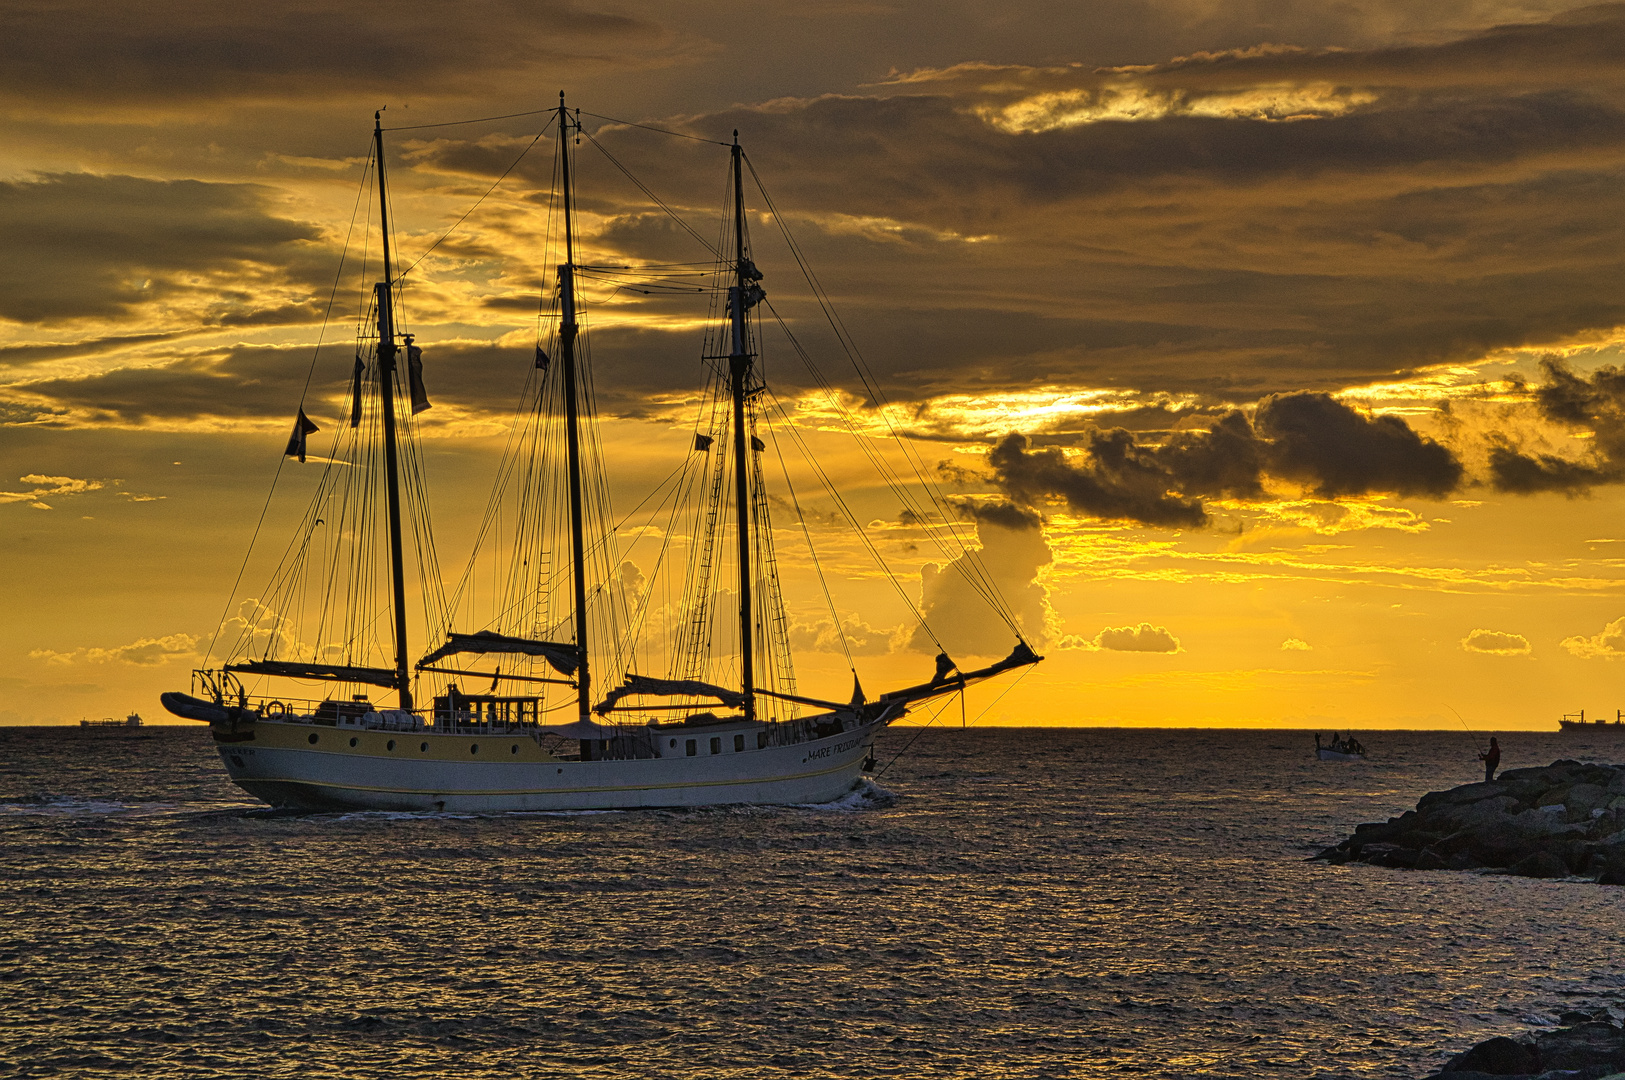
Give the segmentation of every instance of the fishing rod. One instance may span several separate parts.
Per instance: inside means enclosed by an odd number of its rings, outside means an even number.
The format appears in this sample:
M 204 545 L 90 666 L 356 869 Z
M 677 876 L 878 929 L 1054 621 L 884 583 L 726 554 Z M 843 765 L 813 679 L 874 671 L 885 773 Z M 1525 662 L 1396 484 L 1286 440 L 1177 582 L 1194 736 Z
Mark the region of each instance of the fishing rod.
M 1462 724 L 1465 730 L 1474 738 L 1475 744 L 1482 748 L 1486 745 L 1483 743 L 1482 736 L 1478 733 L 1473 731 L 1459 712 L 1447 703 L 1445 707 L 1454 714 Z

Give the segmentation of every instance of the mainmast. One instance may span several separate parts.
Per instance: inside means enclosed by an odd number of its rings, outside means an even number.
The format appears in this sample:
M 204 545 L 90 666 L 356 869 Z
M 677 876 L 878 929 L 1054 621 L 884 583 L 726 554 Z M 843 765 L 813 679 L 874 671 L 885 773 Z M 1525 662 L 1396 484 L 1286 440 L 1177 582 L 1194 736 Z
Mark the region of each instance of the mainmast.
M 375 112 L 375 141 L 381 222 L 384 280 L 376 284 L 378 331 L 377 355 L 382 417 L 393 598 L 396 685 L 401 709 L 411 711 L 413 704 L 408 674 L 403 546 L 401 523 L 394 401 L 394 381 L 397 351 L 393 313 L 393 284 L 389 242 L 388 203 L 385 180 L 385 165 L 380 113 Z
M 571 533 L 576 641 L 579 663 L 575 676 L 578 688 L 579 717 L 588 722 L 592 720 L 588 655 L 586 586 L 586 565 L 584 551 L 584 522 L 580 460 L 575 343 L 579 332 L 574 287 L 573 209 L 569 149 L 570 118 L 561 90 L 558 110 L 563 212 L 567 260 L 558 269 L 562 308 L 560 343 L 566 416 L 567 464 L 571 514 Z
M 756 713 L 753 657 L 754 635 L 751 547 L 751 501 L 749 495 L 749 441 L 745 427 L 747 393 L 753 357 L 749 349 L 746 309 L 756 300 L 751 293 L 760 275 L 746 257 L 742 170 L 742 153 L 736 129 L 732 149 L 735 232 L 735 284 L 728 290 L 732 337 L 730 360 L 731 390 L 733 413 L 733 448 L 736 476 L 736 520 L 739 572 L 739 627 L 741 651 L 741 685 L 745 718 L 754 722 Z

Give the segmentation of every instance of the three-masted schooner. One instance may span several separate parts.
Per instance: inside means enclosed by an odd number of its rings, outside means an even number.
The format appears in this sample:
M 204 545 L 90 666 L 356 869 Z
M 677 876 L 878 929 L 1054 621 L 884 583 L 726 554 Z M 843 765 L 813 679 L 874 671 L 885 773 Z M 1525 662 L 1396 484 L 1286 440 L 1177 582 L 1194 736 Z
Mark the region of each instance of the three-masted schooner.
M 375 115 L 373 145 L 383 265 L 353 371 L 349 457 L 333 466 L 284 562 L 283 580 L 313 577 L 324 601 L 347 607 L 342 629 L 324 612 L 314 645 L 290 629 L 296 589 L 285 589 L 279 608 L 248 615 L 233 659 L 195 672 L 191 693 L 164 693 L 163 706 L 180 717 L 207 722 L 231 781 L 272 805 L 314 809 L 518 811 L 826 802 L 850 792 L 873 759 L 875 735 L 919 703 L 1040 659 L 1019 635 L 1009 657 L 980 669 L 960 672 L 943 653 L 932 679 L 867 700 L 858 688 L 846 704 L 809 697 L 757 670 L 757 643 L 779 600 L 772 564 L 763 560 L 765 501 L 755 460 L 762 447 L 747 419 L 762 382 L 756 372 L 751 310 L 765 296 L 747 242 L 741 148 L 732 144 L 732 242 L 715 295 L 726 306 L 716 355 L 718 398 L 712 433 L 694 436 L 697 450 L 724 440 L 705 474 L 716 500 L 695 550 L 704 549 L 692 630 L 727 590 L 738 598 L 729 686 L 689 659 L 656 676 L 634 672 L 596 703 L 593 678 L 606 660 L 593 649 L 595 621 L 602 622 L 604 590 L 589 584 L 589 561 L 602 555 L 615 530 L 589 513 L 595 489 L 587 460 L 596 443 L 581 414 L 591 401 L 582 352 L 578 254 L 569 142 L 582 128 L 561 96 L 554 118 L 564 260 L 558 267 L 556 335 L 537 345 L 533 375 L 540 376 L 531 437 L 546 430 L 563 437 L 552 471 L 538 468 L 535 454 L 503 473 L 524 473 L 521 518 L 536 518 L 539 499 L 563 495 L 568 508 L 554 519 L 566 553 L 536 542 L 519 551 L 503 608 L 482 630 L 443 628 L 446 639 L 413 664 L 407 632 L 406 548 L 409 535 L 425 561 L 416 518 L 403 529 L 403 491 L 414 516 L 427 511 L 412 436 L 413 418 L 428 405 L 420 377 L 421 353 L 397 319 L 400 283 L 391 258 L 382 119 Z M 342 691 L 315 701 L 248 690 L 243 680 L 319 681 Z M 718 509 L 731 501 L 735 580 L 717 582 Z M 569 581 L 561 617 L 551 618 L 522 596 Z M 370 534 L 387 550 L 388 589 L 364 560 Z M 316 428 L 301 409 L 288 450 L 304 460 L 307 434 Z M 372 702 L 368 687 L 394 692 L 393 706 Z M 574 693 L 563 706 L 545 704 L 556 686 Z M 426 684 L 439 688 L 426 708 L 413 695 Z M 388 626 L 389 664 L 366 661 L 387 653 L 378 626 Z M 466 692 L 458 686 L 490 679 L 489 693 Z M 556 722 L 547 714 L 565 707 L 574 715 Z M 319 644 L 337 630 L 341 643 Z M 386 597 L 369 604 L 368 588 Z

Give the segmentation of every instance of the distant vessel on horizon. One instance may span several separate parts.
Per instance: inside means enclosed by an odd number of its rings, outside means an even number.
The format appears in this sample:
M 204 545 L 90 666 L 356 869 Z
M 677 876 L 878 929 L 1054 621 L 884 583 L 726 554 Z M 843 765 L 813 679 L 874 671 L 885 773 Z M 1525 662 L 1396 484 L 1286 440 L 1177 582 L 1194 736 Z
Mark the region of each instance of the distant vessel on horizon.
M 978 556 L 957 531 L 964 514 L 910 457 L 919 489 L 908 487 L 888 465 L 882 476 L 933 543 L 958 545 L 949 557 L 1016 641 L 1008 657 L 976 670 L 960 670 L 868 540 L 882 571 L 919 621 L 914 639 L 938 650 L 931 679 L 868 699 L 844 641 L 854 688 L 848 701 L 807 696 L 797 688 L 769 512 L 772 502 L 792 506 L 811 551 L 811 535 L 798 503 L 767 493 L 765 455 L 779 409 L 757 365 L 762 276 L 749 254 L 740 145 L 732 144 L 730 207 L 709 263 L 603 266 L 578 258 L 570 145 L 587 135 L 560 98 L 548 237 L 558 245 L 552 309 L 544 301 L 526 391 L 475 550 L 488 541 L 494 557 L 471 568 L 448 599 L 435 559 L 415 415 L 429 408 L 413 333 L 403 333 L 400 281 L 391 260 L 382 126 L 375 115 L 374 151 L 383 268 L 356 346 L 348 420 L 296 536 L 262 599 L 245 602 L 240 639 L 219 669 L 194 671 L 192 692 L 161 695 L 169 712 L 208 724 L 231 781 L 270 804 L 303 808 L 485 812 L 828 802 L 848 793 L 872 765 L 874 736 L 922 702 L 963 692 L 968 684 L 1039 662 Z M 620 560 L 601 456 L 580 282 L 584 279 L 614 292 L 709 295 L 714 316 L 702 350 L 710 380 L 681 466 L 663 483 L 673 510 L 658 534 L 681 541 L 650 573 L 683 574 L 669 594 L 628 582 L 637 568 Z M 412 664 L 407 632 L 406 543 L 414 543 L 427 632 L 444 640 Z M 320 700 L 244 687 L 243 679 L 323 680 L 337 691 Z M 317 429 L 301 408 L 286 453 L 305 461 L 307 435 Z M 473 633 L 453 629 L 473 617 L 472 579 L 492 609 Z M 823 586 L 835 635 L 843 625 L 813 551 L 807 564 Z M 601 700 L 589 678 L 589 659 L 595 676 L 625 675 Z M 844 512 L 846 505 L 809 452 L 811 467 Z M 395 694 L 397 705 L 374 704 L 368 686 Z M 791 338 L 797 357 L 810 367 L 812 358 Z M 801 445 L 793 427 L 780 441 Z
M 1329 746 L 1322 746 L 1320 733 L 1316 732 L 1315 737 L 1317 759 L 1323 761 L 1363 761 L 1366 757 L 1365 748 L 1351 734 L 1345 738 L 1333 735 Z
M 1625 710 L 1616 710 L 1616 718 L 1612 722 L 1601 719 L 1589 721 L 1585 720 L 1585 713 L 1583 709 L 1576 713 L 1564 715 L 1560 721 L 1560 733 L 1571 734 L 1599 733 L 1625 735 Z
M 123 721 L 112 718 L 105 718 L 101 720 L 81 719 L 81 727 L 85 729 L 110 729 L 125 730 L 143 727 L 143 721 L 138 713 L 132 712 Z

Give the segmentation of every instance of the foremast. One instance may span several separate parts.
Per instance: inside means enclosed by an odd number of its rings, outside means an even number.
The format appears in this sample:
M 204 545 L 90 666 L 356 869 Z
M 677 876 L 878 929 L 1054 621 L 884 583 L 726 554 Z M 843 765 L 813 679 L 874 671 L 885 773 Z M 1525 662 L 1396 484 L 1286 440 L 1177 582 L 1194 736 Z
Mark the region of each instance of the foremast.
M 397 349 L 393 311 L 393 283 L 384 151 L 380 113 L 375 112 L 375 146 L 379 196 L 384 280 L 376 284 L 378 378 L 383 429 L 387 508 L 391 566 L 396 680 L 400 709 L 409 711 L 414 708 L 408 672 L 403 545 L 401 521 L 394 396 Z
M 745 720 L 756 720 L 754 665 L 754 630 L 751 538 L 752 530 L 748 451 L 751 443 L 746 429 L 747 401 L 754 356 L 751 350 L 747 312 L 763 295 L 757 283 L 761 276 L 747 257 L 742 177 L 742 153 L 736 129 L 732 149 L 733 187 L 734 191 L 735 281 L 728 292 L 731 332 L 730 369 L 737 538 L 741 696 Z
M 592 722 L 592 709 L 588 652 L 586 570 L 577 388 L 576 342 L 579 332 L 575 291 L 574 266 L 573 203 L 569 151 L 569 132 L 572 122 L 561 90 L 559 97 L 558 124 L 566 260 L 558 269 L 562 314 L 560 330 L 560 355 L 565 406 L 568 484 L 570 497 L 572 570 L 575 632 L 579 664 L 575 673 L 578 691 L 578 710 L 581 721 Z M 579 119 L 573 123 L 579 130 Z

